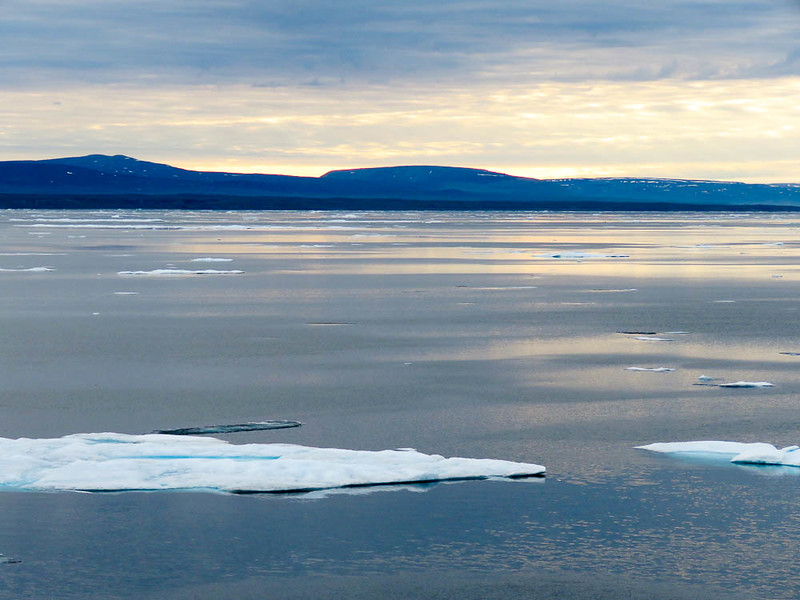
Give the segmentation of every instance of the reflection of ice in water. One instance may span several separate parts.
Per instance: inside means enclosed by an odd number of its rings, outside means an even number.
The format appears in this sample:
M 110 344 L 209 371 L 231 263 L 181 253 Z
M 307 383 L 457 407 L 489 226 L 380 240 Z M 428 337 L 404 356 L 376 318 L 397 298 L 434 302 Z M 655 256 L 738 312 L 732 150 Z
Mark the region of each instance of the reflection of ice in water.
M 488 459 L 449 458 L 421 453 L 412 449 L 375 451 L 360 451 L 331 448 L 316 448 L 285 444 L 256 444 L 234 445 L 215 438 L 155 434 L 137 435 L 99 433 L 95 434 L 76 434 L 54 439 L 0 438 L 0 490 L 69 490 L 102 491 L 191 489 L 261 492 L 285 492 L 355 486 L 499 477 L 511 478 L 543 475 L 546 469 L 539 465 Z

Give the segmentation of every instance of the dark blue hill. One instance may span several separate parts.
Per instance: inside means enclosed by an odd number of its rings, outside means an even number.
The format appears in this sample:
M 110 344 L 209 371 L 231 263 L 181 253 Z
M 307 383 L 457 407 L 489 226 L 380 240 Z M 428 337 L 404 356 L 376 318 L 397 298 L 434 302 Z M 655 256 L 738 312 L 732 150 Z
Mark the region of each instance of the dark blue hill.
M 800 209 L 800 184 L 748 184 L 731 182 L 622 178 L 538 180 L 477 169 L 434 166 L 402 166 L 332 171 L 318 178 L 293 176 L 192 171 L 123 156 L 90 155 L 37 161 L 0 161 L 0 207 L 115 207 L 168 208 L 400 208 L 618 210 L 668 209 Z

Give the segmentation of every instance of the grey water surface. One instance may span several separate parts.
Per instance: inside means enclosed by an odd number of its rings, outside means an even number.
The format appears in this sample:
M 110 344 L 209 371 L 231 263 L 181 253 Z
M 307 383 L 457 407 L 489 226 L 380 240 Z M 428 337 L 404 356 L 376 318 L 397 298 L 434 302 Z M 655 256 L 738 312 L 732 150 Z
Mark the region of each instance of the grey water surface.
M 233 443 L 275 442 L 370 450 L 411 446 L 426 453 L 544 463 L 546 479 L 409 485 L 298 495 L 233 495 L 202 492 L 0 493 L 0 560 L 0 597 L 12 599 L 253 598 L 798 598 L 797 556 L 800 551 L 799 469 L 741 466 L 646 453 L 633 447 L 654 442 L 701 440 L 761 441 L 783 446 L 797 443 L 800 353 L 800 217 L 792 214 L 571 214 L 561 213 L 38 211 L 0 210 L 0 438 L 50 438 L 81 432 L 140 433 L 199 425 L 294 420 L 303 427 L 216 435 Z M 769 380 L 775 388 L 730 390 L 713 383 Z M 631 366 L 675 371 L 629 371 Z

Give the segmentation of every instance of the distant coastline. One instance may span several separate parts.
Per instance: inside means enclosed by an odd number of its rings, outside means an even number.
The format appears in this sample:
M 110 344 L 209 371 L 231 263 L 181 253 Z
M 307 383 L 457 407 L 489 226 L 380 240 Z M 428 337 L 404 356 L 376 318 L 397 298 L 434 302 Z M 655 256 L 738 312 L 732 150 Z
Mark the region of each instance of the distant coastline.
M 320 177 L 304 177 L 191 171 L 123 156 L 90 155 L 82 157 L 28 161 L 0 161 L 0 208 L 73 209 L 298 210 L 469 210 L 654 211 L 800 211 L 800 184 L 750 184 L 734 182 L 640 178 L 585 178 L 546 180 L 519 177 L 478 169 L 436 166 L 403 166 L 332 171 Z

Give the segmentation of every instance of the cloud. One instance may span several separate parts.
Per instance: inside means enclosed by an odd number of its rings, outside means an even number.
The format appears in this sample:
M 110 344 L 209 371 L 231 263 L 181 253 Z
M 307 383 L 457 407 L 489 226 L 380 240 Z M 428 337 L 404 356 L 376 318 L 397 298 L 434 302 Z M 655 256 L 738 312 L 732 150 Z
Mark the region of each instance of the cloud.
M 0 76 L 7 85 L 42 85 L 46 82 L 127 83 L 138 80 L 147 85 L 252 83 L 257 85 L 360 84 L 418 81 L 468 82 L 476 78 L 503 81 L 638 80 L 734 77 L 745 71 L 772 77 L 795 69 L 795 63 L 782 63 L 796 46 L 800 25 L 795 3 L 766 0 L 665 0 L 661 2 L 578 0 L 458 0 L 383 2 L 372 0 L 127 0 L 7 0 L 0 6 L 0 32 L 4 41 L 0 54 Z

